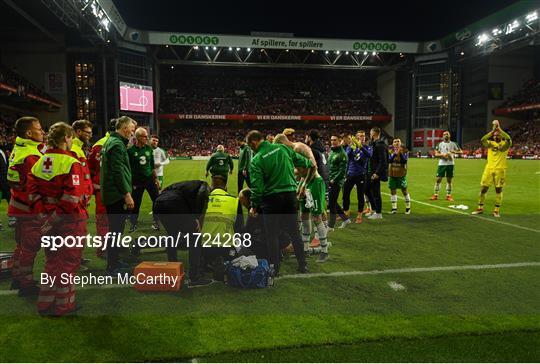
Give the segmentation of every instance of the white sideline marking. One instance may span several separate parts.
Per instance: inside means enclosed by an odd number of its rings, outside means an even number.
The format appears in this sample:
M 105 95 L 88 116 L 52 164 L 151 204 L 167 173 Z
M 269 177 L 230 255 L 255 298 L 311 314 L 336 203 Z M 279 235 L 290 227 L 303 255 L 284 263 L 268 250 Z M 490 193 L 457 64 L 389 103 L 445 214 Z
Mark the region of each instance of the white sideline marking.
M 395 291 L 401 291 L 406 290 L 406 287 L 403 285 L 394 281 L 390 281 L 392 282 L 388 282 L 388 285 Z
M 478 265 L 445 266 L 433 267 L 402 268 L 395 269 L 364 271 L 333 272 L 329 273 L 321 273 L 299 274 L 287 275 L 275 278 L 278 280 L 285 279 L 303 279 L 325 277 L 359 276 L 366 275 L 377 275 L 386 274 L 405 273 L 428 272 L 451 271 L 470 270 L 500 269 L 504 268 L 527 267 L 540 266 L 540 262 L 522 262 L 520 263 L 494 264 Z
M 522 226 L 502 221 L 488 218 L 480 215 L 473 215 L 469 213 L 452 209 L 445 207 L 432 204 L 412 199 L 409 201 L 431 207 L 464 215 L 474 218 L 480 219 L 494 223 L 498 223 L 520 229 L 537 233 L 540 233 L 540 230 L 535 229 Z M 403 196 L 398 196 L 398 199 L 403 199 Z M 383 194 L 389 196 L 391 194 L 386 193 L 381 193 Z
M 304 279 L 324 277 L 358 276 L 367 275 L 375 275 L 388 274 L 405 273 L 428 272 L 450 271 L 469 270 L 476 270 L 497 269 L 523 267 L 535 267 L 540 266 L 540 262 L 522 262 L 518 263 L 491 264 L 481 265 L 470 265 L 450 266 L 426 267 L 390 269 L 384 270 L 360 271 L 337 272 L 327 273 L 296 274 L 280 276 L 276 278 L 277 280 L 288 279 Z M 90 286 L 82 288 L 78 288 L 78 290 L 104 289 L 131 287 L 128 285 L 112 284 L 114 285 L 98 286 Z M 16 295 L 18 291 L 12 290 L 0 290 L 0 296 Z

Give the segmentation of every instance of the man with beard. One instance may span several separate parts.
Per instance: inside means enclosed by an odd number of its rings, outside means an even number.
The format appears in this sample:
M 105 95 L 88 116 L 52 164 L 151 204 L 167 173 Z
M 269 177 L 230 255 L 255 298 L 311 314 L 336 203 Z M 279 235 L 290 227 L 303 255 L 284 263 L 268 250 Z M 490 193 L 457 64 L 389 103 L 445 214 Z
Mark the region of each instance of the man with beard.
M 446 190 L 446 200 L 453 201 L 453 198 L 451 194 L 452 188 L 452 179 L 454 175 L 454 154 L 462 154 L 463 152 L 456 143 L 450 140 L 450 132 L 446 130 L 443 134 L 443 141 L 439 143 L 435 150 L 435 157 L 439 159 L 436 177 L 436 182 L 433 196 L 432 194 L 431 200 L 437 200 L 440 188 L 441 179 L 446 176 L 447 181 Z

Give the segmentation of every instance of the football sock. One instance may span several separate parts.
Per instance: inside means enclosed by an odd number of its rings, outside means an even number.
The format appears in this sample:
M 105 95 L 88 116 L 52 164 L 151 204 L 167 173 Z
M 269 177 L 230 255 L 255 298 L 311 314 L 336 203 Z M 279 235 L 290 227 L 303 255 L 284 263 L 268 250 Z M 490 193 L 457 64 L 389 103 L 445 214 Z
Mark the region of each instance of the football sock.
M 480 193 L 479 199 L 478 202 L 478 208 L 483 209 L 484 204 L 486 195 L 486 193 Z
M 411 203 L 410 199 L 411 199 L 409 192 L 408 194 L 404 196 L 405 198 L 405 202 L 407 210 L 408 209 L 411 207 Z
M 316 228 L 318 232 L 321 247 L 321 251 L 325 253 L 329 252 L 328 251 L 327 234 L 327 229 L 322 221 L 320 221 L 316 223 Z
M 447 183 L 446 186 L 446 194 L 447 196 L 451 195 L 452 189 L 452 187 L 451 183 Z
M 397 209 L 397 195 L 392 195 L 390 196 L 392 208 L 393 210 Z
M 503 198 L 503 194 L 502 192 L 500 193 L 496 193 L 495 202 L 495 211 L 499 211 L 500 207 L 502 203 Z
M 304 251 L 310 250 L 309 249 L 309 245 L 310 241 L 309 241 L 311 233 L 311 225 L 310 220 L 305 220 L 303 221 L 302 222 L 302 239 L 304 246 Z
M 436 183 L 434 189 L 434 195 L 438 196 L 440 188 L 440 183 Z

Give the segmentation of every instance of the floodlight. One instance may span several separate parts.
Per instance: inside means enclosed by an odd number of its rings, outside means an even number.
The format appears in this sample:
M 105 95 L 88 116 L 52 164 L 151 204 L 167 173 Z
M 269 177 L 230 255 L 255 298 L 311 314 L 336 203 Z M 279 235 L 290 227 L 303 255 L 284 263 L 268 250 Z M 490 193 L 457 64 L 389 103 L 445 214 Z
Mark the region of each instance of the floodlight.
M 369 53 L 366 51 L 364 51 L 363 54 L 365 56 Z
M 374 51 L 372 52 L 372 56 L 374 56 L 378 54 L 376 53 L 378 52 Z
M 241 50 L 238 46 L 236 49 L 236 51 L 240 51 Z
M 533 12 L 528 14 L 527 14 L 525 18 L 526 19 L 526 23 L 529 24 L 533 22 L 538 19 L 538 15 L 536 11 Z
M 474 45 L 479 46 L 480 46 L 487 42 L 490 38 L 487 33 L 482 33 L 482 34 L 478 36 L 476 44 Z
M 516 20 L 514 20 L 514 21 L 506 26 L 506 29 L 505 34 L 511 34 L 515 29 L 519 27 L 519 22 Z

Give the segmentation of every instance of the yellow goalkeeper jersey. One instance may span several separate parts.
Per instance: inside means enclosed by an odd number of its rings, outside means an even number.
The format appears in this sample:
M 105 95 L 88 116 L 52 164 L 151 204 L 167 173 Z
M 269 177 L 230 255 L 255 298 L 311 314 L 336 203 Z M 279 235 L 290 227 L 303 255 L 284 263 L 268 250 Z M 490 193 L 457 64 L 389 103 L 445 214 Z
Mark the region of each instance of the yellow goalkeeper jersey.
M 487 143 L 488 151 L 486 168 L 491 169 L 503 169 L 507 168 L 507 157 L 510 145 L 510 142 L 507 140 L 503 140 L 500 142 L 489 140 Z

